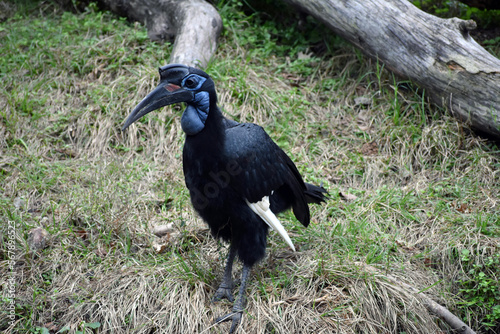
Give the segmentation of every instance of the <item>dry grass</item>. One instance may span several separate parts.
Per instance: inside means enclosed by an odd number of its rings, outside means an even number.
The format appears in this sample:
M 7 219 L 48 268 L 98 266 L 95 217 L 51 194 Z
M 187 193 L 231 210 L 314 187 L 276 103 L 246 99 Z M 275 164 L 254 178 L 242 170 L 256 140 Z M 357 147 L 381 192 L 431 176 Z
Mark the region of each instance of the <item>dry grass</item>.
M 267 257 L 254 269 L 248 291 L 248 307 L 238 333 L 447 333 L 447 327 L 426 310 L 419 298 L 383 278 L 386 272 L 419 289 L 455 312 L 461 311 L 458 282 L 468 277 L 471 263 L 480 264 L 499 249 L 499 148 L 433 107 L 409 83 L 403 83 L 341 42 L 329 57 L 314 59 L 302 65 L 281 56 L 249 60 L 250 52 L 234 33 L 226 32 L 216 59 L 208 70 L 217 82 L 220 103 L 232 118 L 259 123 L 291 156 L 308 182 L 323 182 L 333 196 L 325 206 L 313 208 L 313 224 L 305 230 L 289 214 L 282 217 L 299 252 L 293 253 L 272 233 Z M 107 14 L 95 20 L 117 30 L 86 34 L 97 39 L 97 46 L 77 48 L 72 55 L 64 45 L 51 51 L 62 56 L 52 63 L 25 46 L 34 59 L 23 60 L 18 67 L 2 65 L 10 70 L 0 89 L 0 219 L 15 222 L 15 252 L 10 256 L 7 232 L 1 237 L 1 280 L 4 288 L 9 276 L 15 273 L 15 323 L 2 316 L 0 329 L 7 333 L 79 331 L 106 333 L 226 333 L 229 325 L 212 326 L 213 319 L 231 309 L 228 302 L 213 304 L 210 300 L 222 275 L 227 247 L 213 240 L 205 226 L 191 208 L 182 175 L 181 149 L 184 136 L 180 127 L 181 108 L 166 108 L 133 125 L 125 134 L 118 129 L 132 107 L 157 84 L 156 66 L 164 64 L 166 46 L 147 46 L 141 26 L 131 26 Z M 50 233 L 48 248 L 34 252 L 28 245 L 29 230 L 40 225 Z M 152 235 L 153 226 L 174 222 L 176 230 L 166 242 Z M 41 13 L 13 20 L 21 23 L 39 16 L 56 21 L 43 7 Z M 478 329 L 481 313 L 475 309 L 465 321 Z M 78 23 L 94 22 L 93 13 L 75 16 Z M 463 262 L 459 254 L 466 249 L 473 255 L 473 262 Z M 3 288 L 2 311 L 7 316 L 7 289 Z M 380 276 L 363 269 L 363 263 L 378 268 Z M 167 247 L 158 255 L 152 245 L 159 242 Z M 368 105 L 354 102 L 358 96 L 369 97 Z M 1 29 L 2 38 L 17 39 L 13 34 Z M 77 70 L 73 66 L 74 58 L 84 56 Z M 95 331 L 87 326 L 97 322 Z M 23 33 L 17 24 L 14 33 Z

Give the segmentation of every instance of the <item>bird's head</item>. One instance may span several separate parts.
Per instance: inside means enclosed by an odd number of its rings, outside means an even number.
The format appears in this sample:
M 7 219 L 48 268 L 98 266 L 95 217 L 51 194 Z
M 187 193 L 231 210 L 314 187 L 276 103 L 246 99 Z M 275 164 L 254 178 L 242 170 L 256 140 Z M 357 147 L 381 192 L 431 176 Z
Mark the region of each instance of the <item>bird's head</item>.
M 200 132 L 205 126 L 205 122 L 208 116 L 211 105 L 216 103 L 216 95 L 213 81 L 206 73 L 198 69 L 179 64 L 171 64 L 159 68 L 160 78 L 160 82 L 158 86 L 139 103 L 127 118 L 122 128 L 124 130 L 133 123 L 148 113 L 164 106 L 182 102 L 188 103 L 181 119 L 181 124 L 185 133 L 189 135 L 194 135 Z

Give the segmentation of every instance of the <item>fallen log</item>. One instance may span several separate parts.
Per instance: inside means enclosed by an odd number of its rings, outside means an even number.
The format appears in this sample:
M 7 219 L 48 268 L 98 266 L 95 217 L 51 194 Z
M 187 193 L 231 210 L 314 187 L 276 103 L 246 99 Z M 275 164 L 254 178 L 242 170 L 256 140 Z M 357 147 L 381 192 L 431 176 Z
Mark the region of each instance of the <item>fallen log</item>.
M 300 8 L 322 22 L 333 31 L 358 47 L 371 58 L 379 60 L 388 68 L 401 77 L 408 78 L 422 87 L 435 103 L 444 107 L 453 115 L 478 130 L 496 138 L 500 138 L 500 60 L 489 53 L 483 48 L 469 35 L 469 31 L 475 28 L 475 23 L 454 18 L 450 19 L 442 19 L 424 12 L 405 0 L 285 0 L 289 3 Z
M 407 78 L 421 86 L 435 103 L 447 109 L 451 114 L 480 131 L 496 138 L 500 138 L 500 60 L 487 52 L 469 35 L 469 31 L 475 28 L 475 23 L 454 18 L 442 19 L 423 12 L 406 0 L 285 0 L 323 22 L 333 31 L 351 42 L 369 56 L 382 62 L 397 75 Z M 215 51 L 217 38 L 222 28 L 222 20 L 213 6 L 202 0 L 100 0 L 115 12 L 146 24 L 150 38 L 158 41 L 176 36 L 175 42 L 170 60 L 164 63 L 175 62 L 204 68 Z
M 204 69 L 217 49 L 217 41 L 222 28 L 222 19 L 214 7 L 204 0 L 100 0 L 103 4 L 117 14 L 142 23 L 146 25 L 149 38 L 155 41 L 175 40 L 169 60 L 165 60 L 164 64 L 171 63 L 179 63 Z

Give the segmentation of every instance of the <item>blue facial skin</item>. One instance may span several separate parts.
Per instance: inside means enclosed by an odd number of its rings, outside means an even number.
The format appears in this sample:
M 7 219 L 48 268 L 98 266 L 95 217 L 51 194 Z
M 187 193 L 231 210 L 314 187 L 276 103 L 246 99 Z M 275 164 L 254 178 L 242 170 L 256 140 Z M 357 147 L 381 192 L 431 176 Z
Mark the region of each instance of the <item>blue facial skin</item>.
M 188 135 L 194 135 L 200 132 L 204 128 L 206 119 L 207 119 L 209 110 L 209 96 L 208 92 L 201 92 L 196 94 L 193 102 L 187 106 L 181 118 L 181 125 L 184 132 Z
M 200 132 L 204 128 L 206 119 L 207 119 L 209 110 L 209 92 L 202 91 L 195 94 L 194 100 L 188 105 L 183 114 L 181 118 L 181 125 L 184 132 L 188 135 L 194 135 Z M 185 88 L 193 91 L 198 89 L 202 86 L 206 79 L 197 75 L 192 75 L 187 77 L 183 80 L 182 84 Z M 196 80 L 198 83 L 195 88 L 190 88 L 185 86 L 186 79 Z

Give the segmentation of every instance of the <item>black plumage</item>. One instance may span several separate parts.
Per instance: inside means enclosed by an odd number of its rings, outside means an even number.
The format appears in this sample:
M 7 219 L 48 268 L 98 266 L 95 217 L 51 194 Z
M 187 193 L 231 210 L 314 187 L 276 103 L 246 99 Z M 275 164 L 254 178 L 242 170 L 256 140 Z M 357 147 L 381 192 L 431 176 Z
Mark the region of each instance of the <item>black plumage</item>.
M 186 136 L 183 152 L 183 168 L 186 186 L 189 190 L 192 203 L 196 211 L 208 224 L 214 237 L 222 239 L 230 243 L 230 250 L 222 283 L 215 294 L 214 300 L 226 298 L 232 301 L 232 264 L 237 254 L 243 265 L 242 279 L 238 298 L 234 304 L 232 313 L 216 321 L 233 320 L 230 332 L 235 330 L 240 321 L 245 302 L 245 288 L 251 267 L 264 257 L 269 226 L 276 228 L 274 215 L 291 207 L 298 220 L 307 227 L 310 221 L 310 216 L 308 203 L 319 203 L 325 200 L 326 192 L 323 188 L 305 183 L 291 159 L 277 146 L 260 126 L 249 123 L 239 123 L 225 118 L 218 107 L 214 83 L 206 73 L 197 69 L 178 64 L 172 64 L 160 68 L 161 83 L 134 109 L 125 122 L 123 130 L 146 114 L 163 106 L 175 103 L 184 102 L 188 105 L 181 118 L 181 124 Z M 287 241 L 292 248 L 292 241 Z

